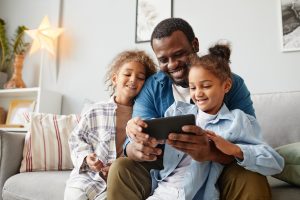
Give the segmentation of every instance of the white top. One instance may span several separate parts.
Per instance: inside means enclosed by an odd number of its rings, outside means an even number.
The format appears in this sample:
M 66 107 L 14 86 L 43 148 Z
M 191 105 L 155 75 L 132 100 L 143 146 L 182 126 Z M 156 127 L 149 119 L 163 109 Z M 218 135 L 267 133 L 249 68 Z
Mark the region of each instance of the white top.
M 186 174 L 186 169 L 189 165 L 191 162 L 191 158 L 189 155 L 185 154 L 179 164 L 170 176 L 169 176 L 162 182 L 160 184 L 165 186 L 166 187 L 172 187 L 178 189 L 178 190 L 183 188 L 184 178 L 185 172 Z M 190 103 L 190 99 L 189 88 L 184 88 L 180 86 L 173 84 L 172 83 L 173 94 L 175 101 L 182 101 L 188 103 Z
M 172 85 L 173 94 L 175 101 L 180 101 L 188 103 L 190 103 L 190 99 L 189 88 L 184 88 L 180 86 L 173 84 Z

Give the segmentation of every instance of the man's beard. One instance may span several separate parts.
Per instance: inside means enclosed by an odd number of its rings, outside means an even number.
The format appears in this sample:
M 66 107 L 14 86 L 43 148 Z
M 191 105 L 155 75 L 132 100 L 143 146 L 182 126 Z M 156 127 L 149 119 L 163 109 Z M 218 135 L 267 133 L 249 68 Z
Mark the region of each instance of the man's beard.
M 184 66 L 181 67 L 183 68 L 185 72 L 185 77 L 184 75 L 183 79 L 179 80 L 175 80 L 169 73 L 168 75 L 173 81 L 174 84 L 185 88 L 188 88 L 189 84 L 188 83 L 188 77 L 190 66 L 189 64 L 185 63 Z
M 189 84 L 188 85 L 188 80 L 187 79 L 178 81 L 176 81 L 173 79 L 172 79 L 175 85 L 176 85 L 180 86 L 184 88 L 188 88 Z

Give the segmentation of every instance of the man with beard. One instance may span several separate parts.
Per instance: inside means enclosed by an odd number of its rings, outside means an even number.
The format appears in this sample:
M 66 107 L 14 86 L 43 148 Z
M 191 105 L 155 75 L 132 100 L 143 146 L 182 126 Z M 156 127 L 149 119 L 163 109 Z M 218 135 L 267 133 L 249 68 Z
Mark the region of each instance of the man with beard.
M 135 102 L 133 110 L 133 118 L 127 124 L 127 134 L 130 138 L 124 145 L 124 153 L 129 158 L 121 158 L 114 162 L 110 169 L 108 177 L 108 199 L 128 199 L 132 200 L 145 199 L 151 194 L 151 190 L 157 186 L 157 181 L 162 180 L 177 173 L 176 169 L 180 166 L 188 164 L 182 159 L 178 166 L 173 166 L 174 171 L 167 174 L 156 174 L 150 169 L 162 169 L 164 165 L 168 165 L 167 158 L 168 155 L 163 155 L 163 145 L 156 146 L 159 142 L 142 132 L 142 128 L 147 126 L 143 119 L 156 118 L 163 117 L 165 112 L 174 101 L 179 101 L 190 102 L 188 83 L 188 68 L 190 56 L 199 52 L 199 44 L 198 40 L 195 36 L 192 28 L 185 20 L 178 18 L 169 18 L 159 23 L 155 28 L 151 37 L 151 46 L 159 62 L 160 72 L 155 74 L 147 80 L 141 92 Z M 177 134 L 173 137 L 168 138 L 174 146 L 193 158 L 195 160 L 200 162 L 211 161 L 217 162 L 226 165 L 219 179 L 218 183 L 220 190 L 220 198 L 233 200 L 238 199 L 270 199 L 271 197 L 269 185 L 265 177 L 256 173 L 246 170 L 235 163 L 233 157 L 224 154 L 217 149 L 213 143 L 208 141 L 206 134 L 202 134 L 203 130 L 199 127 L 195 126 L 190 126 L 184 131 L 194 133 L 194 135 Z M 233 86 L 225 97 L 224 101 L 229 109 L 242 109 L 245 113 L 255 116 L 249 92 L 242 78 L 235 74 L 232 74 Z M 163 164 L 162 154 L 165 158 Z

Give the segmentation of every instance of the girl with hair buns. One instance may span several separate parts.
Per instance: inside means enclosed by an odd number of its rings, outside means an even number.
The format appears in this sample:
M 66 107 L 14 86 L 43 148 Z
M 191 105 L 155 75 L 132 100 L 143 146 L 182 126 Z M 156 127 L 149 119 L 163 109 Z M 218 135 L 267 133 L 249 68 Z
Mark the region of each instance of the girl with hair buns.
M 229 110 L 224 103 L 224 96 L 230 89 L 232 85 L 232 74 L 229 66 L 230 60 L 230 49 L 228 45 L 221 44 L 217 44 L 209 49 L 209 54 L 199 57 L 192 57 L 188 79 L 191 98 L 195 104 L 190 104 L 178 101 L 176 102 L 166 111 L 165 116 L 172 116 L 188 114 L 194 114 L 196 118 L 196 126 L 201 127 L 202 131 L 197 133 L 196 135 L 205 139 L 206 143 L 212 143 L 222 152 L 235 158 L 235 162 L 247 169 L 258 173 L 263 176 L 276 174 L 282 171 L 284 164 L 283 158 L 274 150 L 268 145 L 261 140 L 261 135 L 259 125 L 255 117 L 249 115 L 238 109 L 233 110 Z M 158 199 L 219 199 L 220 197 L 217 181 L 223 169 L 223 165 L 219 163 L 210 161 L 199 162 L 192 158 L 196 156 L 189 150 L 196 147 L 188 146 L 184 148 L 176 146 L 176 141 L 169 139 L 176 136 L 171 133 L 168 139 L 166 143 L 164 155 L 168 155 L 172 158 L 182 158 L 175 170 L 165 166 L 162 171 L 153 173 L 165 174 L 165 172 L 174 171 L 167 176 L 156 179 L 156 188 L 152 196 L 147 199 L 151 200 Z M 183 126 L 182 130 L 186 132 L 191 132 L 187 127 Z M 186 134 L 185 136 L 187 140 L 190 135 Z M 248 198 L 243 196 L 243 199 Z

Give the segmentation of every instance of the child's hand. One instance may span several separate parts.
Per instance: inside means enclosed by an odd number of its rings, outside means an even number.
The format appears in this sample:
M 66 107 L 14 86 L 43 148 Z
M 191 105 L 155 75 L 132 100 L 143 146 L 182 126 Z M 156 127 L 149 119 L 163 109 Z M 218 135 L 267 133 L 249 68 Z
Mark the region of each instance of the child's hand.
M 107 180 L 107 175 L 108 177 L 109 170 L 111 163 L 108 163 L 108 165 L 102 168 L 100 174 L 101 177 L 105 180 Z
M 98 159 L 96 154 L 94 153 L 89 154 L 86 158 L 86 161 L 90 169 L 97 172 L 100 172 L 101 170 L 104 166 L 102 162 Z
M 221 151 L 225 154 L 230 155 L 231 155 L 240 159 L 243 159 L 243 153 L 239 147 L 235 144 L 231 143 L 231 142 L 226 140 L 220 136 L 216 135 L 214 132 L 208 131 L 207 132 L 207 137 L 214 142 L 215 146 Z

